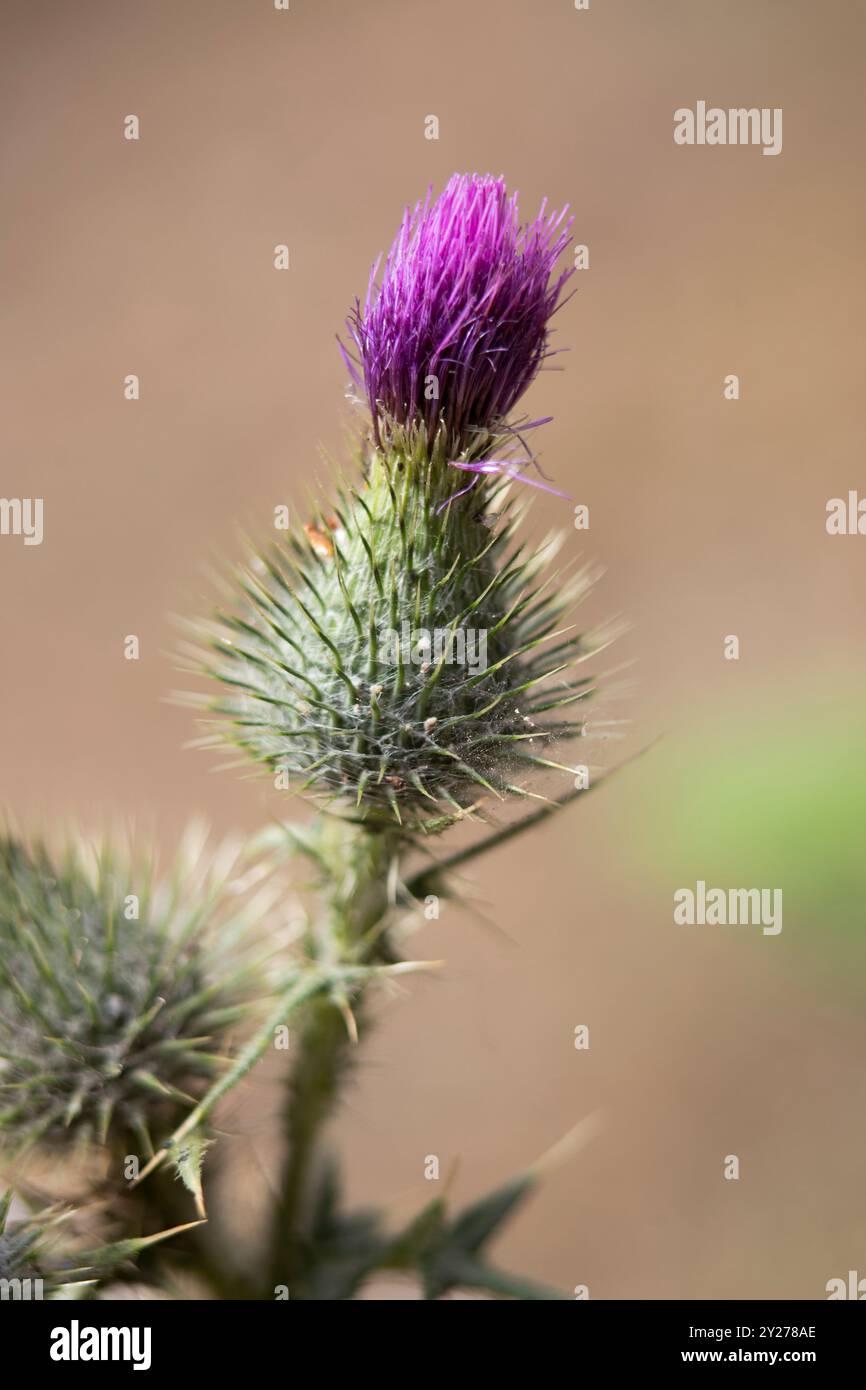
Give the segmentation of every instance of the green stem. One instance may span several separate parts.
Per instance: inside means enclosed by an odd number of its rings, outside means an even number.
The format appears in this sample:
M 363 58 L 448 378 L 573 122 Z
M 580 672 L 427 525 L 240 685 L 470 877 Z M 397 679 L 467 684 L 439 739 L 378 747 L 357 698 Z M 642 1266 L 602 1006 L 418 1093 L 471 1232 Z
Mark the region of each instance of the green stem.
M 332 1002 L 320 999 L 311 1005 L 297 1042 L 284 1113 L 284 1131 L 287 1146 L 280 1183 L 280 1197 L 274 1213 L 271 1240 L 271 1282 L 274 1287 L 283 1284 L 289 1288 L 291 1298 L 303 1297 L 306 1279 L 315 1257 L 314 1223 L 320 1184 L 325 1174 L 320 1159 L 320 1133 L 337 1102 L 341 1085 L 350 1065 L 350 1043 L 345 1020 Z
M 314 1230 L 319 1197 L 326 1174 L 321 1133 L 337 1102 L 358 1039 L 367 1029 L 363 987 L 356 986 L 352 997 L 332 993 L 310 1001 L 293 1046 L 284 1117 L 286 1151 L 280 1183 L 280 1196 L 274 1216 L 269 1266 L 271 1285 L 287 1285 L 291 1298 L 304 1298 L 318 1253 Z M 389 865 L 399 848 L 392 832 L 344 823 L 322 823 L 320 850 L 327 866 L 320 885 L 328 903 L 328 914 L 309 945 L 329 971 L 387 962 L 391 959 L 385 933 L 376 931 L 388 912 L 387 884 Z

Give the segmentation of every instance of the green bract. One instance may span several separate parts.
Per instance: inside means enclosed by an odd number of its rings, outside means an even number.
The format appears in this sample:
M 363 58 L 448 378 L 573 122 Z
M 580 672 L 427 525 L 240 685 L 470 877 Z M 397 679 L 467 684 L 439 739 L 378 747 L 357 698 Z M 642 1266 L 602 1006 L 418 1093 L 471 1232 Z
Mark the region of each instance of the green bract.
M 333 514 L 258 553 L 240 577 L 226 613 L 197 633 L 207 651 L 197 668 L 222 681 L 226 693 L 207 707 L 231 720 L 228 737 L 274 771 L 276 784 L 351 798 L 366 818 L 386 818 L 410 827 L 440 828 L 484 795 L 531 795 L 522 782 L 528 766 L 561 766 L 545 756 L 551 744 L 583 733 L 583 719 L 549 718 L 550 712 L 575 706 L 590 694 L 590 680 L 574 670 L 594 645 L 562 620 L 591 582 L 585 570 L 563 585 L 561 576 L 536 584 L 553 547 L 549 543 L 527 558 L 511 544 L 517 517 L 501 480 L 478 482 L 467 495 L 455 498 L 462 476 L 449 469 L 440 444 L 429 456 L 423 434 L 417 432 L 386 452 L 372 452 L 364 485 L 341 496 Z

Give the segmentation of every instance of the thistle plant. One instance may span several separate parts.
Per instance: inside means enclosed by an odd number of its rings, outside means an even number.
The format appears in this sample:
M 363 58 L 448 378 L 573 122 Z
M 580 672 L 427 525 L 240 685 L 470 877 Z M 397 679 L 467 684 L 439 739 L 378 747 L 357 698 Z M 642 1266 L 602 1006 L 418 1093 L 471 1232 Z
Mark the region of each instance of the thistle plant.
M 501 178 L 454 176 L 443 192 L 406 211 L 390 253 L 373 267 L 365 300 L 354 302 L 341 346 L 358 423 L 355 466 L 290 534 L 255 551 L 225 580 L 219 610 L 187 625 L 184 664 L 210 687 L 188 697 L 201 711 L 207 745 L 231 744 L 284 791 L 318 807 L 313 820 L 280 820 L 247 845 L 248 873 L 279 877 L 287 860 L 304 865 L 314 901 L 275 970 L 258 957 L 252 919 L 273 915 L 273 900 L 227 909 L 221 889 L 180 869 L 169 891 L 108 849 L 87 866 L 79 847 L 54 860 L 43 847 L 0 846 L 0 1030 L 6 1147 L 137 1144 L 145 1161 L 131 1184 L 141 1200 L 173 1166 L 204 1214 L 214 1158 L 215 1109 L 273 1045 L 280 1028 L 293 1031 L 284 1113 L 284 1153 L 265 1246 L 245 1265 L 197 1239 L 190 1256 L 216 1291 L 245 1298 L 348 1299 L 380 1269 L 412 1273 L 429 1299 L 463 1286 L 526 1299 L 561 1296 L 493 1268 L 488 1243 L 536 1181 L 534 1169 L 456 1215 L 438 1198 L 401 1231 L 390 1230 L 380 1213 L 347 1211 L 325 1129 L 376 1008 L 375 987 L 425 964 L 404 958 L 404 942 L 423 898 L 458 896 L 453 872 L 469 860 L 559 811 L 587 787 L 564 759 L 568 742 L 587 735 L 584 707 L 593 686 L 582 665 L 611 635 L 581 633 L 571 613 L 592 582 L 590 572 L 552 573 L 553 539 L 527 551 L 518 534 L 528 485 L 563 497 L 542 472 L 530 442 L 547 421 L 514 414 L 524 391 L 553 355 L 551 318 L 566 301 L 571 217 L 545 207 L 525 225 Z M 464 821 L 492 827 L 451 855 L 435 852 L 438 837 Z M 161 1199 L 148 1214 L 152 1225 L 174 1223 L 178 1211 Z M 246 1025 L 246 1041 L 232 1052 L 221 1035 Z M 141 904 L 140 920 L 126 921 L 123 906 L 132 894 Z M 507 803 L 536 805 L 515 815 Z
M 532 796 L 522 779 L 552 745 L 582 733 L 582 720 L 568 717 L 590 686 L 573 672 L 587 652 L 586 639 L 558 626 L 588 581 L 584 573 L 572 585 L 534 584 L 552 546 L 527 557 L 513 545 L 517 518 L 504 493 L 512 476 L 539 485 L 523 437 L 542 421 L 510 421 L 509 413 L 550 352 L 548 324 L 569 275 L 553 271 L 569 239 L 565 214 L 544 214 L 524 228 L 501 179 L 454 177 L 437 201 L 426 200 L 406 215 L 379 284 L 372 280 L 364 308 L 357 303 L 347 325 L 359 362 L 343 349 L 355 386 L 364 391 L 371 415 L 361 446 L 362 485 L 341 490 L 321 515 L 284 545 L 265 548 L 238 577 L 235 610 L 207 628 L 203 667 L 225 690 L 213 708 L 229 721 L 222 732 L 255 758 L 304 787 L 352 801 L 366 824 L 439 831 L 485 796 Z M 484 634 L 485 660 L 469 666 L 453 657 L 479 634 Z

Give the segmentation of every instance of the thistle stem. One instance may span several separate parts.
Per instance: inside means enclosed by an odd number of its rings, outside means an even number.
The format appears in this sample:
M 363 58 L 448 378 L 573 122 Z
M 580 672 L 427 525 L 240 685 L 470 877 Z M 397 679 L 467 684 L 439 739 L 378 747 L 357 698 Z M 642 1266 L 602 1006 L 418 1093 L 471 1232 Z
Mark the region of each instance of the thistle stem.
M 309 1002 L 294 1045 L 283 1118 L 286 1148 L 271 1239 L 270 1273 L 273 1285 L 288 1285 L 290 1297 L 310 1297 L 310 1281 L 321 1242 L 315 1235 L 315 1223 L 328 1170 L 321 1132 L 335 1107 L 360 1036 L 366 1029 L 363 985 L 356 985 L 351 999 L 338 988 Z M 374 930 L 387 913 L 389 864 L 399 851 L 393 831 L 338 822 L 323 827 L 320 848 L 326 866 L 320 885 L 330 908 L 312 946 L 327 969 L 341 971 L 391 961 L 386 936 Z
M 343 1079 L 351 1063 L 350 1050 L 352 1046 L 344 1019 L 332 1001 L 320 999 L 311 1004 L 299 1036 L 285 1104 L 283 1121 L 287 1148 L 280 1183 L 280 1197 L 274 1213 L 271 1240 L 271 1276 L 273 1286 L 286 1285 L 292 1298 L 305 1297 L 307 1280 L 317 1253 L 314 1228 L 318 1197 L 325 1175 L 320 1134 L 337 1102 Z

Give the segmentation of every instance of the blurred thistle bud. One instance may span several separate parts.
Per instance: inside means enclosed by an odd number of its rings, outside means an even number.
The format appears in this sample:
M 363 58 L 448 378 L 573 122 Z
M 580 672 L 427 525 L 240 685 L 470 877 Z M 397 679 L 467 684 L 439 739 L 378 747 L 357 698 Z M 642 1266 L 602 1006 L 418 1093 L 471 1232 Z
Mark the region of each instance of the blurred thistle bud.
M 591 584 L 589 573 L 541 576 L 556 547 L 550 541 L 528 556 L 512 544 L 519 512 L 505 494 L 523 466 L 511 454 L 522 433 L 505 418 L 548 355 L 548 323 L 569 273 L 554 275 L 554 265 L 569 239 L 565 214 L 545 214 L 524 227 L 501 179 L 458 175 L 434 203 L 429 198 L 405 218 L 381 279 L 349 321 L 360 364 L 348 360 L 373 412 L 374 443 L 365 449 L 363 484 L 342 493 L 320 518 L 257 554 L 226 588 L 225 604 L 214 621 L 194 625 L 185 653 L 191 670 L 222 682 L 221 698 L 193 702 L 225 718 L 209 742 L 233 741 L 270 769 L 276 786 L 352 799 L 364 819 L 440 830 L 486 796 L 534 795 L 522 782 L 529 767 L 563 767 L 548 756 L 551 744 L 583 733 L 583 719 L 571 716 L 592 685 L 573 670 L 598 645 L 560 621 Z M 425 382 L 437 378 L 439 391 L 428 398 Z
M 245 1024 L 268 989 L 267 948 L 252 924 L 267 920 L 277 887 L 274 881 L 251 884 L 256 873 L 240 863 L 238 847 L 229 840 L 209 851 L 202 828 L 193 825 L 186 834 L 169 877 L 158 879 L 152 862 L 133 855 L 125 844 L 73 841 L 55 858 L 41 842 L 28 846 L 9 835 L 0 841 L 0 1149 L 13 1154 L 37 1142 L 46 1145 L 109 1141 L 145 1154 L 182 1118 L 207 1080 L 222 1070 L 230 1030 Z
M 174 1235 L 186 1226 L 143 1237 L 130 1238 L 99 1246 L 83 1245 L 80 1238 L 70 1237 L 70 1229 L 79 1214 L 72 1208 L 55 1205 L 36 1212 L 29 1212 L 17 1219 L 12 1216 L 13 1191 L 9 1188 L 0 1198 L 0 1300 L 31 1301 L 78 1298 L 86 1288 L 128 1266 L 141 1251 Z

